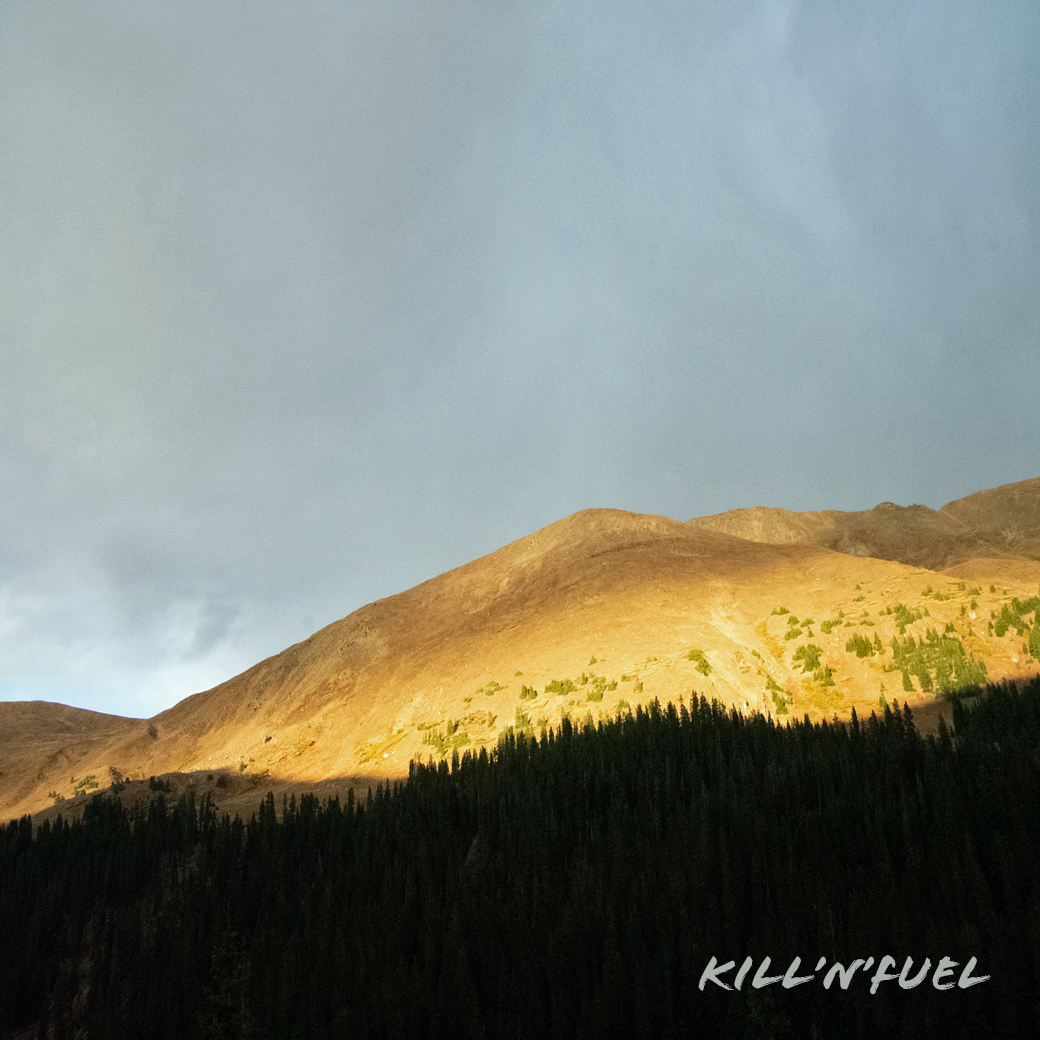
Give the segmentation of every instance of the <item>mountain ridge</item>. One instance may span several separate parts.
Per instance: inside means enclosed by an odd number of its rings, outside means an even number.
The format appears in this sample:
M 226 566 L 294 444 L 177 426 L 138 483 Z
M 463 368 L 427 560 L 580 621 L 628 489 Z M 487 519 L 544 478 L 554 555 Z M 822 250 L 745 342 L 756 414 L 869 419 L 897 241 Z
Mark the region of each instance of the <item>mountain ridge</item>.
M 821 719 L 876 709 L 885 695 L 926 707 L 942 674 L 909 675 L 884 648 L 907 637 L 894 619 L 899 605 L 916 617 L 906 630 L 922 640 L 942 626 L 948 652 L 984 662 L 988 679 L 1025 675 L 1035 660 L 1025 650 L 1036 618 L 995 636 L 994 617 L 1036 594 L 1040 575 L 1040 478 L 969 495 L 937 510 L 883 504 L 861 513 L 795 513 L 759 507 L 685 521 L 612 509 L 583 510 L 396 595 L 377 600 L 207 691 L 191 695 L 150 720 L 125 719 L 39 702 L 0 703 L 0 817 L 53 808 L 68 812 L 85 776 L 101 787 L 120 778 L 170 774 L 196 779 L 199 791 L 261 793 L 271 782 L 315 784 L 342 778 L 404 776 L 412 758 L 494 746 L 503 729 L 557 724 L 565 714 L 612 713 L 627 705 L 700 693 L 746 711 Z M 883 648 L 860 657 L 846 646 L 875 635 Z
M 759 506 L 693 519 L 687 523 L 767 544 L 812 544 L 849 555 L 887 559 L 939 571 L 977 557 L 1040 559 L 1040 477 L 967 495 L 934 510 L 922 505 L 900 506 L 886 501 L 869 510 L 848 512 L 833 510 L 798 512 Z

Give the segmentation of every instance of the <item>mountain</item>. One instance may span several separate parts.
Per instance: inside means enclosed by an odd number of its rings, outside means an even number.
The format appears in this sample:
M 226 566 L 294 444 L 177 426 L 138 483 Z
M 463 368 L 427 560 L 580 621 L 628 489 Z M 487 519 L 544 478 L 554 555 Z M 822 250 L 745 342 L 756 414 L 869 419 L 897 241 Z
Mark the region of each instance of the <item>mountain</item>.
M 506 726 L 536 731 L 568 715 L 599 717 L 656 697 L 664 701 L 699 693 L 746 711 L 819 719 L 877 710 L 883 698 L 934 711 L 935 692 L 959 679 L 1019 677 L 1037 672 L 1040 638 L 1034 636 L 1040 569 L 1040 478 L 984 491 L 934 510 L 886 504 L 858 513 L 742 509 L 685 522 L 603 508 L 580 512 L 396 596 L 376 601 L 205 693 L 196 694 L 149 720 L 127 719 L 37 702 L 0 704 L 0 819 L 29 812 L 72 810 L 94 786 L 143 786 L 144 776 L 168 775 L 177 789 L 189 784 L 234 808 L 250 806 L 267 790 L 306 785 L 328 794 L 348 783 L 405 776 L 411 759 L 493 746 Z
M 1040 561 L 1040 478 L 979 492 L 947 504 L 937 511 L 918 504 L 904 508 L 887 501 L 868 511 L 853 512 L 829 511 L 802 513 L 766 507 L 740 509 L 689 521 L 694 525 L 762 543 L 814 545 L 850 555 L 883 559 L 940 571 L 978 558 L 1016 560 L 1023 558 Z

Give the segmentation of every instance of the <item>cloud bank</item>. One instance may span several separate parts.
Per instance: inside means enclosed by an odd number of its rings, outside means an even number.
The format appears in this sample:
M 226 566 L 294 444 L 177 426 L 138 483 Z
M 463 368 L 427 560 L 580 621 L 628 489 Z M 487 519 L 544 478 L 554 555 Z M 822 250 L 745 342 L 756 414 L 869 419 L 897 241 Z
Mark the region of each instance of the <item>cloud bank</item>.
M 840 10 L 821 3 L 533 5 L 493 11 L 485 4 L 236 5 L 7 5 L 0 14 L 0 642 L 0 698 L 51 700 L 144 716 L 227 677 L 373 599 L 395 593 L 584 507 L 608 506 L 685 518 L 747 505 L 859 509 L 887 500 L 937 505 L 975 490 L 1037 475 L 1040 455 L 1040 98 L 1040 12 L 1035 4 L 925 3 Z

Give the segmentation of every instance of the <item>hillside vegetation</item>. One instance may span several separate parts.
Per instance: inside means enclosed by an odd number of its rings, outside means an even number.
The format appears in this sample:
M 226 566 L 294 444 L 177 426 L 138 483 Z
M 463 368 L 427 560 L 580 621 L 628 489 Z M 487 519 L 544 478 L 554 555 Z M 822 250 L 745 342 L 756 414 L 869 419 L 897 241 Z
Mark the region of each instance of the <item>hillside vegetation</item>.
M 1033 1035 L 1040 978 L 1040 679 L 1021 691 L 1004 683 L 970 705 L 954 701 L 955 733 L 921 739 L 908 708 L 897 706 L 848 725 L 802 721 L 785 728 L 699 699 L 548 729 L 536 739 L 507 732 L 494 748 L 415 766 L 406 782 L 379 787 L 363 801 L 288 800 L 279 815 L 270 795 L 245 823 L 186 796 L 172 805 L 161 790 L 136 811 L 102 795 L 89 800 L 81 821 L 46 823 L 34 833 L 28 816 L 0 831 L 0 1034 L 28 1028 L 34 1035 L 131 1037 L 624 1037 L 1008 1037 Z M 710 961 L 760 964 L 769 956 L 771 985 L 728 990 L 698 983 Z M 945 991 L 932 984 L 944 956 L 958 964 Z M 791 964 L 805 981 L 789 989 L 778 982 Z M 956 986 L 971 958 L 975 987 Z
M 95 785 L 137 799 L 148 776 L 164 776 L 176 789 L 247 811 L 270 789 L 328 795 L 407 775 L 411 762 L 435 763 L 456 751 L 493 749 L 503 734 L 531 734 L 592 712 L 595 720 L 657 700 L 675 701 L 697 688 L 726 706 L 780 720 L 809 716 L 815 722 L 878 712 L 899 697 L 934 729 L 937 699 L 962 683 L 1027 679 L 1040 669 L 1037 606 L 1040 595 L 1040 479 L 975 494 L 936 511 L 887 503 L 864 513 L 783 514 L 743 510 L 687 522 L 608 509 L 585 510 L 411 589 L 364 607 L 222 684 L 147 720 L 117 718 L 55 705 L 0 703 L 0 818 L 79 813 Z

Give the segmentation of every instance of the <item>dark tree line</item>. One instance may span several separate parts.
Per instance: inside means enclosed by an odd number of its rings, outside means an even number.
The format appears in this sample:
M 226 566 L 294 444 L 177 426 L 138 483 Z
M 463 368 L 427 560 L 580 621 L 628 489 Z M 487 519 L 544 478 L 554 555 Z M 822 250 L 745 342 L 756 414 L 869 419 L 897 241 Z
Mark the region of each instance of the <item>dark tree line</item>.
M 28 817 L 0 829 L 0 1035 L 118 1038 L 559 1037 L 1025 1037 L 1040 1030 L 1040 678 L 1020 694 L 1010 684 L 993 687 L 971 708 L 955 703 L 955 737 L 920 738 L 905 707 L 847 725 L 798 723 L 785 728 L 693 698 L 689 707 L 655 705 L 595 726 L 564 726 L 535 740 L 510 735 L 492 752 L 413 769 L 408 782 L 377 789 L 363 802 L 288 800 L 279 819 L 272 796 L 247 823 L 186 797 L 173 805 L 157 792 L 146 809 L 132 810 L 103 795 L 91 799 L 80 822 L 32 827 Z M 870 994 L 872 970 L 857 972 L 847 990 L 821 985 L 830 964 L 886 955 L 935 965 L 946 955 L 962 966 L 973 956 L 987 981 L 967 989 L 936 990 L 930 976 L 912 990 L 888 980 Z M 772 959 L 768 975 L 782 975 L 797 955 L 803 976 L 827 958 L 815 980 L 793 988 L 751 986 L 752 971 L 739 991 L 697 983 L 713 955 L 719 962 Z

